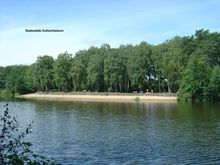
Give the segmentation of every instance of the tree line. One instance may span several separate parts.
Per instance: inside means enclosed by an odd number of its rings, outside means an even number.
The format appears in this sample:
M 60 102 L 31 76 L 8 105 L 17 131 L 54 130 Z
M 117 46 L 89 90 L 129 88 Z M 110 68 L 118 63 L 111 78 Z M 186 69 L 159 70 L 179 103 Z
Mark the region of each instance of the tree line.
M 68 52 L 60 53 L 56 59 L 49 55 L 39 56 L 34 64 L 30 65 L 17 65 L 0 67 L 0 87 L 1 91 L 6 92 L 24 94 L 39 91 L 47 92 L 52 91 L 61 91 L 65 92 L 72 91 L 79 91 L 116 92 L 134 92 L 132 91 L 143 92 L 149 91 L 158 92 L 168 92 L 177 93 L 179 100 L 190 100 L 194 101 L 213 100 L 219 100 L 220 96 L 220 33 L 202 29 L 196 31 L 194 35 L 181 37 L 177 36 L 158 45 L 152 45 L 146 42 L 142 42 L 136 45 L 121 45 L 117 48 L 111 48 L 109 44 L 105 44 L 100 47 L 91 47 L 86 50 L 80 50 L 74 56 Z

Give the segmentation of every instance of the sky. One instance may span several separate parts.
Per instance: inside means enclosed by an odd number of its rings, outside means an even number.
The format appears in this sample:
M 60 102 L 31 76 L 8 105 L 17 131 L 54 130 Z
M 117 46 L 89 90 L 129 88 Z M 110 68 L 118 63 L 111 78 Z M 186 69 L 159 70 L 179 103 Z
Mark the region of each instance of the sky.
M 113 47 L 117 47 L 123 44 L 139 44 L 142 40 L 151 44 L 156 45 L 161 43 L 176 36 L 180 36 L 193 35 L 197 29 L 207 29 L 213 32 L 220 32 L 220 13 L 219 15 L 220 4 L 220 0 L 152 0 L 63 0 L 0 0 L 0 66 L 20 64 L 31 64 L 36 61 L 38 56 L 50 55 L 56 58 L 61 53 L 66 52 L 74 54 L 81 49 L 87 49 L 92 46 L 100 46 L 105 43 L 109 44 Z M 64 30 L 64 32 L 25 32 L 25 29 L 57 29 Z

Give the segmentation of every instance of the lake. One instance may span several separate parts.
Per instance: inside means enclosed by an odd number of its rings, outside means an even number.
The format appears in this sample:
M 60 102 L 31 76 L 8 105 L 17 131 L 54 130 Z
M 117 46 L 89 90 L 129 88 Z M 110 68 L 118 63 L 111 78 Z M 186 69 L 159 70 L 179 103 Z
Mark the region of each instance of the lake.
M 220 104 L 205 104 L 201 105 L 187 104 L 178 104 L 174 102 L 163 102 L 159 103 L 155 102 L 142 103 L 84 102 L 50 101 L 20 100 L 7 101 L 11 113 L 16 116 L 23 127 L 33 121 L 33 132 L 28 136 L 28 140 L 32 142 L 33 146 L 33 150 L 40 154 L 54 159 L 56 163 L 68 164 L 98 164 L 102 165 L 107 164 L 141 165 L 142 164 L 220 164 Z M 1 109 L 6 102 L 5 100 L 0 102 Z

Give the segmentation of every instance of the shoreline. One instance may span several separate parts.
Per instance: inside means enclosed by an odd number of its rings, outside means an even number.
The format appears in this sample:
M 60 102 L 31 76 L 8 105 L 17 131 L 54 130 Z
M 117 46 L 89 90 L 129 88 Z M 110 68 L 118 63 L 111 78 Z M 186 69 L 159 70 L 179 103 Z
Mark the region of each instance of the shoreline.
M 142 102 L 175 102 L 177 101 L 177 97 L 176 96 L 156 95 L 150 94 L 152 95 L 113 95 L 115 94 L 107 95 L 97 95 L 79 94 L 61 94 L 53 94 L 31 93 L 33 94 L 28 94 L 17 96 L 17 98 L 31 99 L 44 100 L 50 100 L 77 101 L 100 101 L 123 102 L 137 102 L 135 101 Z

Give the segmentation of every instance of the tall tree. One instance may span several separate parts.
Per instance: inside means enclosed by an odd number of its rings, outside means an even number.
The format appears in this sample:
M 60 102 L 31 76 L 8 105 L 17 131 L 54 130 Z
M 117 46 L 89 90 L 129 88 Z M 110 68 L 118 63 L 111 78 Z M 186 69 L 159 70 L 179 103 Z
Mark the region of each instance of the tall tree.
M 112 90 L 116 92 L 120 91 L 121 92 L 122 92 L 122 88 L 124 81 L 124 76 L 126 69 L 124 57 L 121 55 L 119 53 L 118 49 L 111 49 L 111 51 L 109 51 L 108 55 L 105 60 L 104 76 L 106 83 L 109 87 L 110 92 Z
M 77 52 L 75 56 L 72 60 L 71 64 L 70 73 L 73 83 L 73 87 L 74 91 L 81 90 L 83 90 L 87 88 L 87 71 L 86 69 L 88 64 L 89 58 L 89 57 L 86 50 L 81 51 Z
M 152 89 L 152 85 L 151 82 L 153 77 L 154 79 L 152 72 L 153 65 L 151 57 L 152 53 L 152 46 L 145 42 L 142 42 L 141 44 L 135 47 L 134 52 L 130 58 L 129 57 L 128 71 L 131 82 L 133 89 L 139 90 L 143 90 L 144 87 L 150 89 Z
M 0 67 L 0 89 L 4 89 L 5 87 L 5 77 L 6 79 L 5 68 L 4 67 Z
M 209 30 L 199 29 L 201 30 L 197 30 L 194 36 L 195 36 L 195 47 L 196 45 L 195 53 L 201 57 L 198 58 L 201 58 L 206 61 L 209 66 L 213 66 L 216 65 L 220 66 L 220 34 L 215 32 L 216 33 L 210 33 Z
M 155 80 L 155 87 L 156 85 L 155 90 L 157 92 L 166 92 L 168 91 L 166 79 L 165 74 L 166 76 L 164 69 L 164 65 L 163 61 L 165 52 L 167 48 L 166 44 L 159 44 L 161 45 L 154 46 L 152 50 L 152 59 L 154 63 L 155 71 L 155 76 L 156 74 L 155 78 L 156 82 Z
M 66 52 L 64 53 L 59 54 L 57 59 L 56 60 L 54 64 L 54 78 L 56 85 L 57 86 L 59 91 L 66 91 L 71 88 L 72 83 L 71 82 L 70 70 L 72 57 L 72 54 L 69 54 Z
M 219 101 L 220 99 L 220 68 L 219 66 L 215 66 L 212 70 L 212 71 L 209 84 L 205 88 L 205 100 L 210 101 Z
M 104 80 L 104 60 L 106 57 L 106 55 L 110 49 L 110 46 L 106 44 L 103 44 L 99 50 L 99 48 L 95 48 L 93 47 L 88 50 L 88 55 L 90 56 L 90 60 L 88 64 L 87 70 L 88 76 L 87 74 L 88 86 L 89 86 L 91 90 L 96 91 L 104 91 L 105 89 L 104 90 L 105 85 Z
M 182 72 L 184 69 L 184 61 L 182 49 L 182 40 L 180 37 L 176 37 L 173 39 L 168 41 L 167 44 L 167 49 L 164 53 L 163 60 L 163 68 L 165 76 L 167 83 L 169 93 L 170 92 L 177 92 L 177 91 L 179 87 L 182 74 Z
M 44 91 L 48 91 L 53 88 L 54 84 L 54 78 L 53 80 L 54 70 L 54 61 L 53 57 L 46 55 L 44 56 L 39 56 L 34 66 L 33 65 L 34 77 L 35 82 L 37 85 L 39 90 Z
M 31 86 L 28 85 L 29 81 L 29 79 L 27 79 L 27 73 L 30 68 L 30 66 L 20 65 L 14 65 L 12 66 L 7 66 L 5 69 L 6 76 L 5 79 L 5 88 L 9 91 L 14 94 L 17 93 L 22 94 L 29 93 L 34 91 Z
M 210 68 L 208 68 L 205 62 L 197 57 L 196 58 L 196 54 L 189 62 L 183 74 L 183 77 L 180 88 L 178 92 L 178 96 L 179 100 L 186 100 L 199 101 L 203 101 L 204 99 L 204 92 L 206 87 L 208 86 L 209 82 Z

